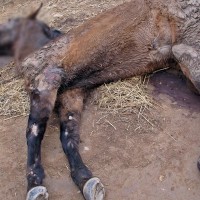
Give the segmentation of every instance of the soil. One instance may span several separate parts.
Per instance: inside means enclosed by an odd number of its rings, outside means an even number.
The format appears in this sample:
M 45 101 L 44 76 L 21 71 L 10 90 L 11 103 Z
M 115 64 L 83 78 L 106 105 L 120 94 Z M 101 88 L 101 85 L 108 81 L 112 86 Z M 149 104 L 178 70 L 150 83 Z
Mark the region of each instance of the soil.
M 149 93 L 157 104 L 156 108 L 150 108 L 148 112 L 148 120 L 143 119 L 139 114 L 122 115 L 107 115 L 101 111 L 98 107 L 89 101 L 86 103 L 85 110 L 82 117 L 80 152 L 84 160 L 95 175 L 101 178 L 106 190 L 106 199 L 115 200 L 198 200 L 200 196 L 200 175 L 197 169 L 196 162 L 200 153 L 200 97 L 192 93 L 187 87 L 184 79 L 179 75 L 166 72 L 158 72 L 151 77 L 149 85 Z M 26 146 L 25 133 L 27 121 L 27 117 L 20 117 L 9 119 L 0 117 L 0 199 L 9 200 L 21 200 L 25 199 L 26 193 Z M 57 200 L 82 200 L 83 198 L 80 192 L 71 180 L 67 161 L 63 153 L 59 139 L 58 118 L 52 114 L 45 136 L 42 147 L 42 160 L 46 175 L 44 183 L 48 190 L 50 195 L 50 199 Z M 81 1 L 76 0 L 73 5 L 79 12 L 84 14 L 84 9 L 80 10 L 76 7 L 80 2 L 83 5 L 92 5 L 92 11 L 100 12 L 98 11 L 123 1 L 98 1 L 105 7 L 95 10 L 95 2 L 87 0 Z M 19 0 L 14 3 L 6 3 L 5 10 L 2 14 L 4 18 L 6 10 L 10 14 L 10 7 L 17 6 L 19 2 L 26 2 Z M 72 1 L 69 1 L 71 7 L 72 9 Z M 83 20 L 78 18 L 75 22 Z

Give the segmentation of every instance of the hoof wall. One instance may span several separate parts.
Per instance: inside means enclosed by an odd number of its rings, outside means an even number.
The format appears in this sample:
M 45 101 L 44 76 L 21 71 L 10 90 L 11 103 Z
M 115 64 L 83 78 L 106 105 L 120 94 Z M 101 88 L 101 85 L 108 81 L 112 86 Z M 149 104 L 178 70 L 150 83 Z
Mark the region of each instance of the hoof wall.
M 42 186 L 37 186 L 35 187 L 30 190 L 29 191 L 27 194 L 26 200 L 48 200 L 48 195 L 49 197 L 46 187 Z
M 85 184 L 83 188 L 83 194 L 86 200 L 104 200 L 105 194 L 105 190 L 103 184 L 101 183 L 99 178 L 94 177 L 94 178 L 89 179 Z

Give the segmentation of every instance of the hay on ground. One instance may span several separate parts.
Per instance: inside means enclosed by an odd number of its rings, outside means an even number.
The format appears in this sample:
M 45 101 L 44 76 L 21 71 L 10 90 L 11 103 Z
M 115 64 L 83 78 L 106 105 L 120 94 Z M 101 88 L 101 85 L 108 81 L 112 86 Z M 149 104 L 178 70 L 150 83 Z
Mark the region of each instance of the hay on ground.
M 104 112 L 115 114 L 123 114 L 138 113 L 141 109 L 143 110 L 147 108 L 152 107 L 154 106 L 152 98 L 148 95 L 147 90 L 147 81 L 141 77 L 135 77 L 125 80 L 121 80 L 117 82 L 108 84 L 106 84 L 97 89 L 97 90 L 94 95 L 94 103 L 96 103 L 100 109 Z
M 0 75 L 1 79 L 0 84 L 0 116 L 4 116 L 13 117 L 20 115 L 27 115 L 27 114 L 29 110 L 29 99 L 25 90 L 24 89 L 24 83 L 23 79 L 18 78 L 14 78 L 15 74 L 13 70 L 13 63 L 11 63 L 7 65 L 7 66 L 0 70 Z
M 117 82 L 103 85 L 96 90 L 92 102 L 98 106 L 101 110 L 101 111 L 115 114 L 117 113 L 121 113 L 125 114 L 130 113 L 138 113 L 138 110 L 141 110 L 141 108 L 147 108 L 153 106 L 152 100 L 148 94 L 146 89 L 146 85 L 141 77 L 134 77 L 127 80 L 121 80 Z M 14 78 L 15 74 L 13 71 L 13 62 L 8 65 L 0 70 L 0 75 L 1 79 L 0 86 L 0 116 L 6 116 L 11 117 L 22 115 L 27 115 L 29 108 L 29 99 L 26 92 L 24 88 L 24 83 L 23 79 L 18 78 Z M 11 80 L 4 83 L 1 83 L 7 80 Z

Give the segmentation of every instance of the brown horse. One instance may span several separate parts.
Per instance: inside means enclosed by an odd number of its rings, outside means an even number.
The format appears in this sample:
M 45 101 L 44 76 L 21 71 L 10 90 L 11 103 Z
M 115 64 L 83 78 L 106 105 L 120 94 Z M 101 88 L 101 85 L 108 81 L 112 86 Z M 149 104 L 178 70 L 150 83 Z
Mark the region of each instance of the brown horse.
M 178 62 L 180 67 L 183 72 L 190 80 L 196 89 L 200 92 L 200 72 L 199 68 L 200 60 L 199 48 L 200 16 L 194 13 L 199 13 L 200 5 L 197 1 L 191 2 L 155 0 L 151 1 L 145 0 L 135 0 L 123 4 L 113 9 L 107 11 L 97 16 L 65 34 L 56 40 L 49 43 L 41 49 L 25 59 L 20 65 L 20 72 L 24 76 L 26 83 L 26 87 L 31 99 L 30 112 L 26 134 L 27 138 L 28 152 L 27 170 L 28 190 L 27 199 L 31 200 L 39 198 L 48 199 L 48 194 L 46 189 L 42 184 L 44 177 L 44 172 L 41 162 L 41 144 L 49 117 L 57 101 L 60 121 L 60 138 L 63 149 L 68 159 L 70 167 L 72 179 L 82 192 L 86 200 L 104 199 L 105 193 L 103 185 L 98 178 L 94 177 L 91 172 L 82 160 L 78 147 L 80 138 L 79 135 L 79 129 L 83 104 L 87 91 L 102 84 L 137 75 L 142 75 L 164 67 L 172 59 Z M 19 48 L 21 52 L 24 48 Z

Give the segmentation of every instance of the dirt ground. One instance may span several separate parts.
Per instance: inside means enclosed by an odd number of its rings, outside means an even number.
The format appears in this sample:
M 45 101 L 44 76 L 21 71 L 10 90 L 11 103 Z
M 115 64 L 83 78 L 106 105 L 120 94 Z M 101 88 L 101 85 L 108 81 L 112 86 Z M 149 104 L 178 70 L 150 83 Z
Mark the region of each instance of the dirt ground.
M 196 166 L 196 162 L 200 153 L 200 97 L 195 95 L 189 91 L 183 79 L 177 75 L 164 72 L 159 72 L 151 77 L 149 85 L 149 94 L 153 97 L 158 105 L 148 111 L 149 122 L 141 118 L 139 114 L 123 115 L 106 115 L 89 100 L 86 105 L 84 113 L 82 117 L 80 151 L 83 158 L 94 174 L 94 175 L 100 177 L 105 186 L 107 200 L 196 200 L 200 199 L 200 175 Z M 25 168 L 26 170 L 26 147 L 25 134 L 27 117 L 20 117 L 12 119 L 0 118 L 0 199 L 9 200 L 21 200 L 25 199 L 26 187 Z M 42 146 L 42 158 L 46 176 L 44 183 L 48 190 L 52 200 L 82 200 L 83 198 L 75 185 L 70 178 L 68 164 L 61 148 L 57 118 L 53 115 L 49 123 Z M 73 26 L 77 25 L 87 18 L 98 12 L 123 1 L 93 1 L 87 0 L 83 1 L 78 0 L 74 1 L 68 1 L 67 9 L 72 11 L 67 16 L 68 20 L 64 20 L 62 15 L 60 21 L 69 23 Z M 11 7 L 17 8 L 13 11 L 13 15 L 16 15 L 19 4 L 26 1 L 18 0 L 13 3 L 10 1 L 6 3 L 0 19 L 3 21 L 7 15 L 12 13 Z M 56 1 L 55 6 L 49 1 L 44 1 L 44 4 L 48 2 L 51 8 L 45 15 L 41 14 L 41 18 L 47 19 L 52 8 L 52 13 L 64 7 L 57 4 L 64 5 L 64 1 Z M 58 12 L 53 23 L 59 23 Z M 27 8 L 30 2 L 26 2 L 21 8 Z M 32 1 L 32 5 L 36 4 L 37 1 Z M 65 26 L 61 22 L 60 27 Z M 43 10 L 47 10 L 46 6 Z

